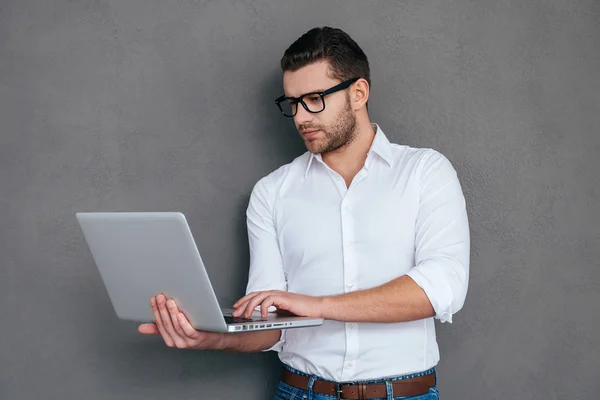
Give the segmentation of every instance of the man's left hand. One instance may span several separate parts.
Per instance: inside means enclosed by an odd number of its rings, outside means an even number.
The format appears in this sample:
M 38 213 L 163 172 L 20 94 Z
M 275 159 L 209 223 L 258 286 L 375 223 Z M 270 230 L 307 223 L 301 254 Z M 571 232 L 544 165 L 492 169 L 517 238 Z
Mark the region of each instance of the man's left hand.
M 292 293 L 284 291 L 263 291 L 261 292 L 254 292 L 245 296 L 236 302 L 232 307 L 236 310 L 231 314 L 235 317 L 244 317 L 249 318 L 256 307 L 260 305 L 260 309 L 262 318 L 266 318 L 270 306 L 275 306 L 279 312 L 284 311 L 299 316 L 318 318 L 323 318 L 323 303 L 324 297 L 316 297 Z

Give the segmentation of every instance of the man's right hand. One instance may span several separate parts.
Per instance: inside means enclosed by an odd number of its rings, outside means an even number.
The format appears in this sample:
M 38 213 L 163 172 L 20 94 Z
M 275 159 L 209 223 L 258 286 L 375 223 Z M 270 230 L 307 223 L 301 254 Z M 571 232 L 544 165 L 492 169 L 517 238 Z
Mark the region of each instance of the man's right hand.
M 188 319 L 178 308 L 173 299 L 166 299 L 163 293 L 151 298 L 150 302 L 154 315 L 154 323 L 141 324 L 138 329 L 139 333 L 150 335 L 161 335 L 167 347 L 175 347 L 180 349 L 223 350 L 224 344 L 224 334 L 216 332 L 197 331 L 191 324 Z

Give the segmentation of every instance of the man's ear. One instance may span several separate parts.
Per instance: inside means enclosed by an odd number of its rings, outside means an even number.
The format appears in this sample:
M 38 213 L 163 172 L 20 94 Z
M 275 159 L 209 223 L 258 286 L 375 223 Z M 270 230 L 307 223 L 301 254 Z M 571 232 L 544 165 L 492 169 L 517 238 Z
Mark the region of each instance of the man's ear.
M 356 81 L 353 85 L 353 89 L 351 93 L 351 99 L 352 107 L 355 111 L 361 108 L 367 103 L 369 97 L 370 91 L 369 85 L 366 79 L 362 78 Z

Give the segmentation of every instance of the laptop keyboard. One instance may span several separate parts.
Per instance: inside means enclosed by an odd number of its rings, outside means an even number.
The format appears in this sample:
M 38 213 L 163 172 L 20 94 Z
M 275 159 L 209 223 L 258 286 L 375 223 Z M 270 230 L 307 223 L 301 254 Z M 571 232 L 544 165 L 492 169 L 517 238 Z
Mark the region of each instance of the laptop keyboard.
M 254 322 L 254 320 L 249 318 L 240 317 L 224 316 L 225 320 L 225 321 L 227 324 L 234 323 L 239 323 Z

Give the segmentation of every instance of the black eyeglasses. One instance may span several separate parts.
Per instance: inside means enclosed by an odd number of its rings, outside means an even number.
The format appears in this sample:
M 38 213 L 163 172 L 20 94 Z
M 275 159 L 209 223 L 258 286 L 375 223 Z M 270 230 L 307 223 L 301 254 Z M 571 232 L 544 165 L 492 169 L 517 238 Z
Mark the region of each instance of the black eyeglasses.
M 299 97 L 287 97 L 283 95 L 275 100 L 275 102 L 284 116 L 289 117 L 293 117 L 296 115 L 298 108 L 298 103 L 302 104 L 303 108 L 310 113 L 317 113 L 322 112 L 325 108 L 325 101 L 324 97 L 328 95 L 347 88 L 361 77 L 357 77 L 343 82 L 322 92 L 313 92 L 304 94 Z

